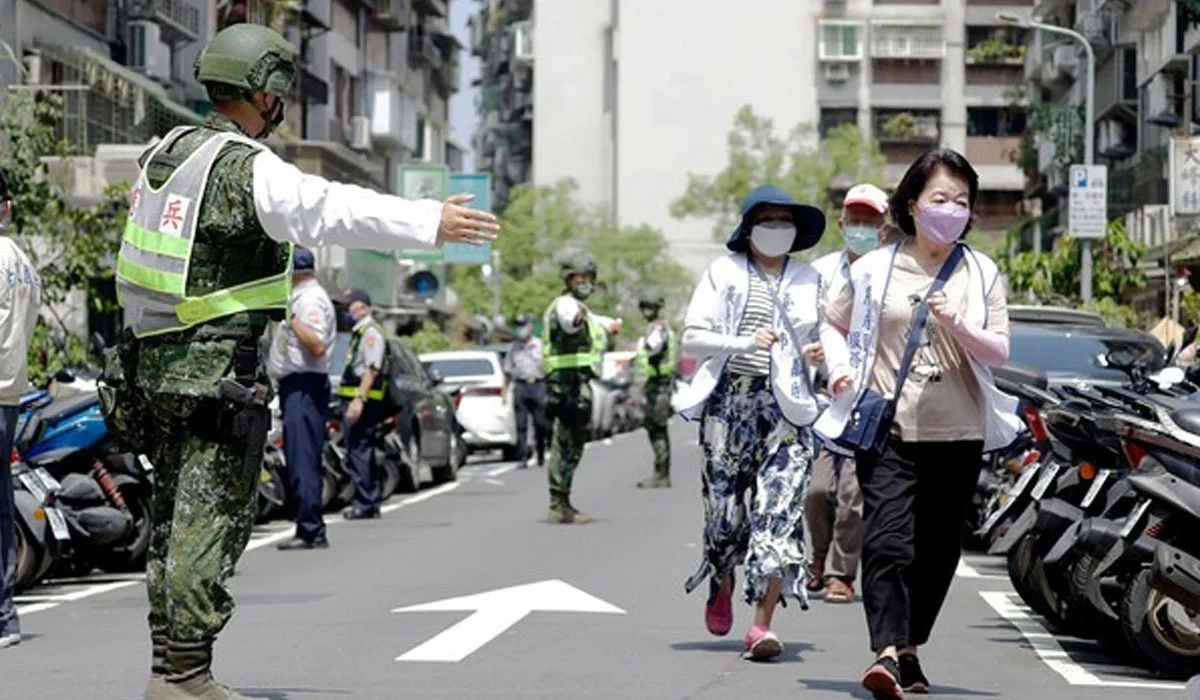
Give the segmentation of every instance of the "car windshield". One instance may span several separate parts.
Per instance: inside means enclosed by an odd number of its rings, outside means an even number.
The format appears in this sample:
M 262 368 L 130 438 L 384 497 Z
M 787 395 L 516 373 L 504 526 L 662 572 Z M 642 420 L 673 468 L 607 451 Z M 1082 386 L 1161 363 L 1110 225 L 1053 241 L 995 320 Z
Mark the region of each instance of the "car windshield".
M 1125 380 L 1126 375 L 1123 371 L 1103 366 L 1100 358 L 1114 351 L 1132 351 L 1143 356 L 1147 370 L 1156 371 L 1163 366 L 1162 350 L 1153 339 L 1145 339 L 1133 336 L 1121 337 L 1099 337 L 1080 329 L 1067 330 L 1060 328 L 1021 324 L 1013 324 L 1011 330 L 1012 338 L 1009 365 L 1020 365 L 1049 373 L 1066 374 L 1097 379 Z
M 422 365 L 428 370 L 436 370 L 442 377 L 447 378 L 490 376 L 496 373 L 493 363 L 487 358 L 474 357 L 470 358 L 448 358 L 423 361 Z

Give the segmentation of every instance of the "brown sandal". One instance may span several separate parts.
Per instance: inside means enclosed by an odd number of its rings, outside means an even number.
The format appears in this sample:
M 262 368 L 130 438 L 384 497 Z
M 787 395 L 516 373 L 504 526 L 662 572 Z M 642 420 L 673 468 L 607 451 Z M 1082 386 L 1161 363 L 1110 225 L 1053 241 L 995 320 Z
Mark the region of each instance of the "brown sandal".
M 854 596 L 853 585 L 839 578 L 831 578 L 826 585 L 825 590 L 824 600 L 829 603 L 852 603 Z

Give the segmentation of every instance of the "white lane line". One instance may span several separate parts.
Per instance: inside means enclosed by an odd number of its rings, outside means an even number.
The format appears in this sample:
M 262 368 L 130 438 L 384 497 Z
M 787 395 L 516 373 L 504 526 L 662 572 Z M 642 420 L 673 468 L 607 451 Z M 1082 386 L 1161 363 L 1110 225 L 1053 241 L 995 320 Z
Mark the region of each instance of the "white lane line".
M 1009 577 L 998 575 L 981 573 L 965 561 L 965 558 L 960 558 L 958 566 L 956 570 L 956 576 L 960 578 L 970 579 L 993 580 L 1009 581 Z
M 496 477 L 512 471 L 516 469 L 518 465 L 514 463 L 491 469 L 485 473 L 485 477 Z
M 135 585 L 141 585 L 144 580 L 144 575 L 134 580 L 124 580 L 90 585 L 72 592 L 51 596 L 25 596 L 25 598 L 39 598 L 39 601 L 17 606 L 18 614 L 24 616 L 58 607 L 64 603 L 73 602 Z M 381 506 L 381 513 L 389 513 L 452 491 L 460 486 L 460 482 L 451 482 L 408 497 L 400 502 Z M 290 538 L 294 532 L 289 524 L 277 532 L 252 539 L 245 548 L 247 552 Z M 327 526 L 347 521 L 339 517 L 327 519 Z
M 498 479 L 486 478 L 482 481 L 491 485 L 500 486 L 505 486 L 504 482 Z
M 1072 660 L 1053 634 L 1048 631 L 1030 612 L 1028 608 L 1016 601 L 1017 595 L 1008 592 L 982 591 L 980 595 L 997 613 L 1016 628 L 1028 642 L 1045 664 L 1072 685 L 1081 686 L 1171 690 L 1181 690 L 1187 687 L 1183 683 L 1148 681 L 1111 681 L 1102 679 Z

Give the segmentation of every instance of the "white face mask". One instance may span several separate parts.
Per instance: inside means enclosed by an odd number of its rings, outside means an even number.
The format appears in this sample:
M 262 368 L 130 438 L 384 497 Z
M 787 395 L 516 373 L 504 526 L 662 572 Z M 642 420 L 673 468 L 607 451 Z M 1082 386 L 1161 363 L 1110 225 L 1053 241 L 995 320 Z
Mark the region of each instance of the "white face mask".
M 782 257 L 790 252 L 796 237 L 796 228 L 793 223 L 782 221 L 772 221 L 756 225 L 752 228 L 750 240 L 756 250 L 763 255 L 769 257 Z

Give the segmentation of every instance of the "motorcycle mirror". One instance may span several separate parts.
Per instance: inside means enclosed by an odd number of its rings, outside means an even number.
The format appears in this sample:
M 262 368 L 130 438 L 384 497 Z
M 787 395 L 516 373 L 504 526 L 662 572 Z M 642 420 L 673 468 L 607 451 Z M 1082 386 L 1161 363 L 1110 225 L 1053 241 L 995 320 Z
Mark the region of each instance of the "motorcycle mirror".
M 61 383 L 71 383 L 75 381 L 75 377 L 71 371 L 65 368 L 61 368 L 54 375 L 54 381 Z
M 445 378 L 440 371 L 434 368 L 430 367 L 426 371 L 430 381 L 435 385 L 438 385 L 444 382 Z

